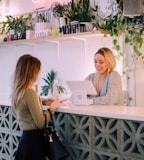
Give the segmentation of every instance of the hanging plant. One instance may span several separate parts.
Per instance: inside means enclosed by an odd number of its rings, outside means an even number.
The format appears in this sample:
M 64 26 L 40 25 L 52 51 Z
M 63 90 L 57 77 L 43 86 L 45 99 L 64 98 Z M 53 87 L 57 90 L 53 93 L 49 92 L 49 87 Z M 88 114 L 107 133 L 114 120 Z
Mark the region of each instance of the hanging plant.
M 112 12 L 109 16 L 104 19 L 98 17 L 99 21 L 96 21 L 94 24 L 96 28 L 102 31 L 106 31 L 104 32 L 107 33 L 112 37 L 113 37 L 113 48 L 117 50 L 119 54 L 118 56 L 122 56 L 126 53 L 123 53 L 121 48 L 119 44 L 118 38 L 120 34 L 123 34 L 124 36 L 124 40 L 125 44 L 128 44 L 132 46 L 134 51 L 134 55 L 131 56 L 137 60 L 143 61 L 141 62 L 144 63 L 144 56 L 141 51 L 140 49 L 141 49 L 143 43 L 144 25 L 144 15 L 139 16 L 131 18 L 123 15 L 123 3 L 121 0 L 119 4 L 118 5 L 117 12 L 114 16 L 113 14 L 113 10 Z M 98 8 L 98 6 L 97 5 L 95 11 L 97 14 Z M 106 37 L 106 34 L 105 35 Z

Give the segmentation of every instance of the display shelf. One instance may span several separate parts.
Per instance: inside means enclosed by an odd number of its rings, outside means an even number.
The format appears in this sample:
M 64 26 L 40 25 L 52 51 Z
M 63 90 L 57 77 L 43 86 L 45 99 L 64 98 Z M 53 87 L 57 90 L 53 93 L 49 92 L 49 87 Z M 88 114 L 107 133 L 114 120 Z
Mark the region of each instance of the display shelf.
M 79 33 L 73 34 L 62 35 L 56 36 L 51 36 L 39 38 L 32 39 L 16 40 L 5 42 L 0 43 L 0 47 L 16 46 L 23 45 L 28 44 L 26 45 L 30 45 L 46 42 L 56 42 L 56 43 L 60 41 L 64 41 L 70 39 L 75 39 L 84 40 L 88 37 L 97 35 L 99 34 L 103 34 L 99 31 L 94 32 L 96 33 L 90 32 Z

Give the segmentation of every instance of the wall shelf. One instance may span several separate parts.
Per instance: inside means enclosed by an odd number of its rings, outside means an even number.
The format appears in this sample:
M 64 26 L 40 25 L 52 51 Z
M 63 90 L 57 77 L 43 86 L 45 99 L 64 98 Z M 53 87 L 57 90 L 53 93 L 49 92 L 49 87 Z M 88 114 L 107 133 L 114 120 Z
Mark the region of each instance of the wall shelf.
M 103 34 L 99 31 L 98 31 L 94 33 L 90 32 L 87 32 L 74 34 L 70 34 L 58 36 L 52 36 L 39 38 L 33 39 L 16 40 L 7 42 L 4 42 L 0 43 L 0 47 L 16 46 L 28 44 L 27 45 L 39 44 L 37 43 L 52 42 L 57 43 L 59 41 L 64 41 L 70 39 L 84 40 L 89 37 L 92 36 L 98 35 L 99 34 Z

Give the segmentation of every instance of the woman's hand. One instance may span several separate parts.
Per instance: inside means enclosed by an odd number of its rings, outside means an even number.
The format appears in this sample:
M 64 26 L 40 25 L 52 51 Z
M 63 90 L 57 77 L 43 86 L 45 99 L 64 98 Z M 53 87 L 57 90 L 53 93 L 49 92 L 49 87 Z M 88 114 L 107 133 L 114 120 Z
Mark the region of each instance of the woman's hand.
M 45 105 L 49 106 L 54 100 L 55 99 L 50 99 L 42 98 L 42 104 Z
M 55 112 L 56 109 L 61 105 L 61 101 L 59 100 L 54 100 L 50 105 L 50 110 Z
M 51 103 L 55 101 L 55 99 L 50 99 L 52 98 L 47 99 L 45 98 L 41 98 L 42 104 L 45 105 L 50 106 Z M 67 99 L 63 99 L 61 100 L 57 100 L 61 103 L 64 103 L 62 102 L 67 101 Z
M 45 100 L 45 105 L 49 105 L 48 106 L 53 102 L 54 102 L 54 99 L 49 99 Z
M 57 108 L 61 105 L 62 101 L 58 100 L 50 99 L 45 100 L 47 99 L 43 100 L 45 101 L 45 105 L 49 105 L 50 107 L 49 106 L 50 111 L 52 114 L 53 116 Z M 50 118 L 49 113 L 47 110 L 43 113 L 45 113 L 48 118 L 47 117 L 47 122 L 49 122 Z
M 52 100 L 52 102 L 50 103 L 49 111 L 48 110 L 44 111 L 44 113 L 46 116 L 47 117 L 47 122 L 49 122 L 50 121 L 50 113 L 49 112 L 50 111 L 53 116 L 56 110 L 61 105 L 62 102 L 60 100 Z M 50 102 L 50 101 L 49 102 Z

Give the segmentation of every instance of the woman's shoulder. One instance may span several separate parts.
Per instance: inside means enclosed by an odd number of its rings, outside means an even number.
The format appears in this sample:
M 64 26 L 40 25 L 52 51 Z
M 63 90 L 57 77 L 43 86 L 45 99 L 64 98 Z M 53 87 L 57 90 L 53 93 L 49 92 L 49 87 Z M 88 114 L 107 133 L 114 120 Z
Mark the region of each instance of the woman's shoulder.
M 119 79 L 120 81 L 121 77 L 121 76 L 119 72 L 117 71 L 112 71 L 109 76 L 110 79 L 113 79 L 118 80 Z
M 121 76 L 119 72 L 117 71 L 112 71 L 110 74 L 110 76 Z
M 36 92 L 31 88 L 27 88 L 29 89 L 26 89 L 24 96 L 25 94 L 25 96 L 29 96 L 36 95 Z
M 88 79 L 93 79 L 94 78 L 96 73 L 94 72 L 92 73 L 91 73 L 86 77 L 86 81 Z

